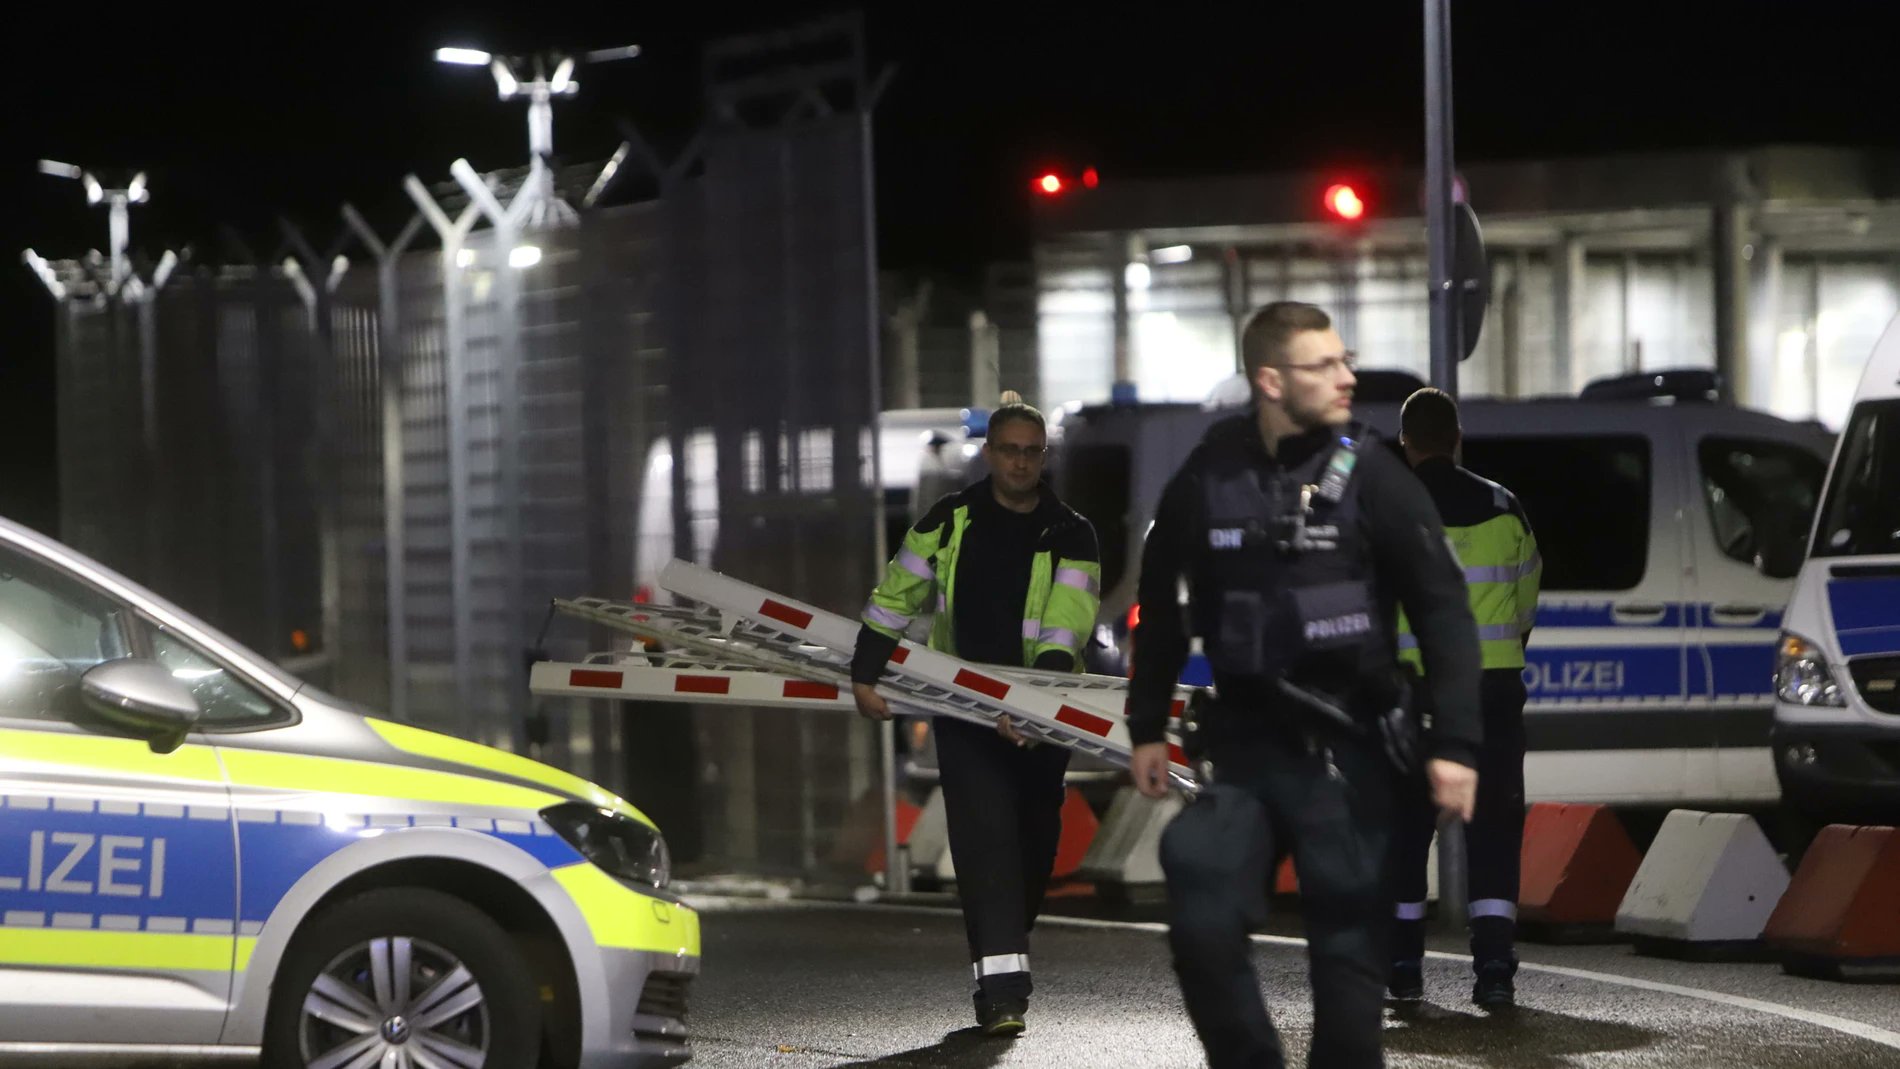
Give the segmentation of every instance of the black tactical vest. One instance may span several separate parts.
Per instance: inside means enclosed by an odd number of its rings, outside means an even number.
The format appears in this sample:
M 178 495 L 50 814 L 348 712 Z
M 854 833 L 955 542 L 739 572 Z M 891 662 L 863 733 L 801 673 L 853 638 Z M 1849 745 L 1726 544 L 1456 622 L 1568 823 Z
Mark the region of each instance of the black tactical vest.
M 1212 451 L 1202 477 L 1206 526 L 1191 581 L 1195 623 L 1220 692 L 1269 693 L 1277 679 L 1319 692 L 1358 714 L 1386 698 L 1362 685 L 1370 678 L 1387 675 L 1395 657 L 1391 632 L 1373 591 L 1370 553 L 1357 528 L 1357 482 L 1353 477 L 1363 451 L 1374 446 L 1367 428 L 1355 423 L 1339 430 L 1336 440 L 1294 469 L 1270 470 L 1243 443 Z

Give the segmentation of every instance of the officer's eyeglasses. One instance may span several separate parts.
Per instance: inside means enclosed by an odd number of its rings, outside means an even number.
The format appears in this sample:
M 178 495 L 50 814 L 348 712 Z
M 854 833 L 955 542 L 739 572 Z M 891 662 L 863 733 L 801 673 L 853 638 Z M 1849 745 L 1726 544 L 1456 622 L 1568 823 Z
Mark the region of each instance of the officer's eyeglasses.
M 1025 459 L 1031 461 L 1041 460 L 1047 452 L 1046 446 L 1041 445 L 1019 446 L 1003 443 L 988 443 L 987 448 L 1005 459 Z
M 1328 377 L 1336 377 L 1342 369 L 1348 372 L 1357 372 L 1359 355 L 1351 350 L 1308 364 L 1278 364 L 1273 366 L 1292 370 L 1313 371 Z

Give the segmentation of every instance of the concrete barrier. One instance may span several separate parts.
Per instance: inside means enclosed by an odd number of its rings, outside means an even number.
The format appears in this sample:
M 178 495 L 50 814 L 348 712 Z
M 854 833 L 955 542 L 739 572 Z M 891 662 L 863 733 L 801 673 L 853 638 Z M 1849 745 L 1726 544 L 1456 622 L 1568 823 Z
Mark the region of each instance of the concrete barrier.
M 1891 827 L 1831 825 L 1823 829 L 1809 847 L 1791 883 L 1767 922 L 1764 939 L 1782 960 L 1785 971 L 1799 975 L 1836 978 L 1863 973 L 1900 973 L 1900 832 Z
M 1075 876 L 1099 831 L 1100 822 L 1080 791 L 1074 787 L 1068 787 L 1061 813 L 1061 829 L 1057 852 L 1052 868 L 1051 877 L 1059 880 Z
M 868 875 L 882 874 L 884 870 L 883 825 L 882 797 L 874 788 L 860 796 L 847 813 L 828 856 L 832 864 L 843 866 L 861 862 L 862 871 Z M 897 838 L 900 845 L 907 841 L 922 813 L 921 808 L 901 796 L 896 801 Z
M 1616 911 L 1614 930 L 1632 938 L 1637 953 L 1702 960 L 1771 960 L 1760 938 L 1770 915 L 1790 883 L 1789 875 L 1759 826 L 1747 815 L 1676 810 L 1669 813 Z
M 921 873 L 934 876 L 940 860 L 948 855 L 948 836 L 943 795 L 940 787 L 933 786 L 907 840 L 908 854 L 913 874 Z
M 1616 942 L 1625 939 L 1614 928 L 1617 911 L 1642 859 L 1614 812 L 1604 806 L 1536 802 L 1527 813 L 1522 846 L 1518 928 L 1520 938 L 1536 942 Z
M 1074 873 L 1077 878 L 1095 883 L 1105 898 L 1155 898 L 1164 892 L 1165 882 L 1159 860 L 1159 843 L 1163 830 L 1185 805 L 1175 792 L 1160 800 L 1148 799 L 1130 786 L 1118 789 L 1086 853 Z

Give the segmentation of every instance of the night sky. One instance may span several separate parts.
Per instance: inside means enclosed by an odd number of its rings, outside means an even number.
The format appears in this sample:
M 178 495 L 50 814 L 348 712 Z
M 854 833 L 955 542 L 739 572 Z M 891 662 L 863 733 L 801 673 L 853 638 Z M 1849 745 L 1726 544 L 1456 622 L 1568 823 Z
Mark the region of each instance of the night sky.
M 26 246 L 55 259 L 106 246 L 104 210 L 86 207 L 79 184 L 36 174 L 35 158 L 148 172 L 153 201 L 132 211 L 135 251 L 192 244 L 215 258 L 220 224 L 234 226 L 261 255 L 276 247 L 278 215 L 305 225 L 320 249 L 336 235 L 346 200 L 391 234 L 411 210 L 399 184 L 407 172 L 438 183 L 458 155 L 483 170 L 525 163 L 524 104 L 498 102 L 486 71 L 434 64 L 433 48 L 454 43 L 503 52 L 641 44 L 640 59 L 581 69 L 581 97 L 556 104 L 555 151 L 564 161 L 603 160 L 619 141 L 613 120 L 629 117 L 663 147 L 680 145 L 698 121 L 698 43 L 712 36 L 774 28 L 807 13 L 866 8 L 873 61 L 900 66 L 876 122 L 882 264 L 973 279 L 984 262 L 1028 256 L 1028 179 L 1046 165 L 1097 166 L 1105 184 L 1123 177 L 1415 161 L 1422 157 L 1421 4 L 1412 1 L 1146 5 L 1123 16 L 1118 5 L 960 4 L 439 4 L 391 0 L 386 3 L 240 6 L 226 19 L 177 13 L 195 5 L 42 5 L 9 15 L 0 211 L 0 514 L 52 531 L 56 522 L 51 300 L 17 258 Z M 1900 141 L 1900 97 L 1890 83 L 1900 59 L 1900 7 L 1889 0 L 1675 3 L 1453 0 L 1458 155 L 1465 160 L 1784 142 L 1876 146 Z

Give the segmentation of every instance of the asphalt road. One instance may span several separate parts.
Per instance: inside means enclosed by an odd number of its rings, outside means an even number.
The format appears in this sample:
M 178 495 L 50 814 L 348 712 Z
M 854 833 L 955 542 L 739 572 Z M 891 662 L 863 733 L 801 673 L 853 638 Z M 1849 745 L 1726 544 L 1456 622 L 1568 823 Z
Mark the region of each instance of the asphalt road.
M 1091 1067 L 1191 1068 L 1203 1064 L 1168 964 L 1164 937 L 1157 928 L 1093 920 L 1049 920 L 1032 938 L 1037 983 L 1026 1034 L 1014 1040 L 992 1040 L 974 1033 L 961 919 L 953 910 L 705 898 L 703 973 L 695 988 L 690 1019 L 697 1067 Z M 1774 965 L 1708 965 L 1638 957 L 1626 947 L 1521 947 L 1518 1009 L 1491 1016 L 1468 1004 L 1470 970 L 1452 939 L 1440 938 L 1427 968 L 1427 1003 L 1404 1017 L 1388 1008 L 1385 1025 L 1389 1066 L 1636 1067 L 1900 1067 L 1900 986 L 1808 980 L 1785 975 Z M 1270 935 L 1256 943 L 1254 961 L 1293 1065 L 1303 1065 L 1310 1027 L 1304 947 L 1286 935 Z M 1297 933 L 1297 918 L 1281 914 L 1274 931 Z

